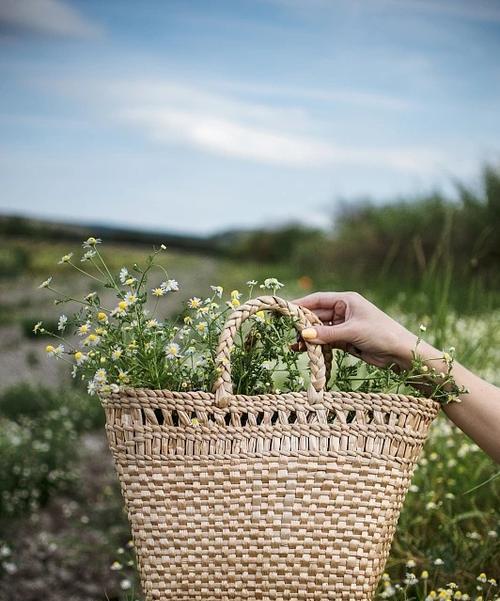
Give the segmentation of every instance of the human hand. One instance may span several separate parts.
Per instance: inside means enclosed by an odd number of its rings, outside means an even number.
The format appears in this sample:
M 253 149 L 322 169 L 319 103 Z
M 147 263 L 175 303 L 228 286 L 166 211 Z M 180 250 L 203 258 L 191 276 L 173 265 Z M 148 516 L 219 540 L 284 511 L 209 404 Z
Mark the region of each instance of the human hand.
M 383 367 L 394 363 L 403 368 L 407 368 L 411 362 L 411 351 L 415 348 L 417 337 L 357 292 L 317 292 L 291 302 L 307 308 L 314 312 L 325 325 L 304 329 L 301 334 L 303 339 L 315 344 L 327 344 L 346 351 L 377 367 Z M 302 350 L 300 343 L 294 346 L 295 350 Z

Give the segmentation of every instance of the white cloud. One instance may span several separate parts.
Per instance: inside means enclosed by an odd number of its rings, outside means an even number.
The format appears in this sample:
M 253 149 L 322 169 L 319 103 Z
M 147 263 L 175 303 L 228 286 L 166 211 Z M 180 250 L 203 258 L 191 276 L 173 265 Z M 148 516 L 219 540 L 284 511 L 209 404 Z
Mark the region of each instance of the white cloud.
M 41 34 L 67 37 L 90 38 L 98 36 L 102 33 L 102 30 L 72 7 L 61 0 L 0 0 L 0 27 L 22 31 L 29 31 Z
M 428 175 L 435 172 L 447 162 L 442 154 L 433 149 L 422 147 L 383 147 L 366 142 L 361 145 L 339 143 L 335 138 L 330 124 L 318 120 L 303 107 L 288 104 L 253 102 L 200 87 L 190 86 L 170 80 L 121 80 L 103 79 L 98 81 L 69 79 L 54 84 L 64 94 L 76 95 L 87 104 L 94 102 L 97 109 L 107 120 L 111 114 L 117 124 L 131 126 L 142 135 L 159 144 L 183 146 L 223 157 L 274 165 L 308 168 L 342 165 L 383 168 L 405 173 Z

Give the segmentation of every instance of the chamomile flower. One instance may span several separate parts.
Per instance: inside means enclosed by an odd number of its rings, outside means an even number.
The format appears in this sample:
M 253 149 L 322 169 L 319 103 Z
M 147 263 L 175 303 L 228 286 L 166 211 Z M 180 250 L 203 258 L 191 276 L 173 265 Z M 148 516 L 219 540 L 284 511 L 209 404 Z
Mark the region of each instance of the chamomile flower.
M 84 340 L 82 345 L 87 346 L 94 347 L 98 345 L 100 341 L 100 337 L 94 333 L 90 333 Z
M 130 379 L 127 371 L 120 370 L 118 374 L 118 379 L 122 384 L 126 384 L 130 382 Z
M 66 324 L 68 320 L 67 316 L 63 314 L 59 317 L 57 329 L 62 332 L 65 330 Z
M 111 354 L 111 357 L 113 361 L 117 361 L 118 360 L 122 357 L 123 353 L 123 349 L 121 347 L 117 347 L 115 348 L 114 348 Z
M 106 323 L 108 322 L 108 318 L 106 314 L 106 313 L 101 311 L 97 313 L 97 320 L 102 323 Z
M 223 293 L 223 287 L 221 286 L 211 286 L 211 288 L 214 292 L 215 296 L 216 296 L 219 298 L 221 298 Z
M 151 319 L 146 322 L 146 327 L 152 329 L 159 327 L 160 327 L 160 324 L 155 318 Z
M 101 244 L 102 242 L 101 238 L 89 237 L 86 241 L 84 241 L 82 245 L 84 249 L 85 248 L 94 249 L 97 244 Z
M 160 287 L 155 287 L 157 288 L 153 288 L 152 291 L 153 296 L 157 297 L 161 297 L 165 295 L 166 294 L 166 290 Z
M 89 357 L 80 351 L 76 351 L 73 356 L 75 360 L 77 366 L 81 366 L 88 358 Z
M 44 330 L 43 326 L 42 328 L 43 323 L 44 322 L 40 321 L 36 323 L 32 331 L 36 334 L 39 332 L 43 332 Z
M 88 302 L 89 302 L 93 301 L 96 298 L 97 294 L 96 292 L 92 292 L 88 294 L 83 298 Z
M 48 288 L 49 287 L 52 280 L 53 279 L 51 275 L 48 279 L 43 282 L 38 286 L 39 289 L 46 288 Z
M 256 280 L 250 280 L 246 282 L 247 286 L 252 287 L 256 286 L 258 283 L 258 281 Z
M 193 297 L 188 300 L 188 307 L 192 309 L 197 309 L 201 307 L 201 299 L 198 297 Z
M 137 281 L 137 279 L 135 277 L 131 276 L 129 277 L 128 277 L 124 283 L 128 286 L 133 286 Z
M 132 305 L 136 303 L 138 299 L 137 295 L 132 292 L 127 292 L 124 299 L 127 304 L 128 305 Z
M 119 273 L 119 280 L 123 285 L 129 276 L 129 273 L 126 267 L 122 267 Z
M 175 359 L 179 357 L 180 355 L 180 348 L 178 344 L 176 343 L 169 343 L 166 347 L 165 352 L 167 360 L 168 359 Z
M 92 396 L 95 395 L 96 391 L 97 391 L 97 387 L 95 383 L 96 382 L 91 381 L 88 383 L 87 390 L 88 394 Z
M 201 322 L 199 322 L 195 327 L 195 328 L 199 333 L 204 334 L 206 333 L 208 325 L 207 322 L 203 321 Z
M 123 300 L 118 303 L 118 304 L 113 311 L 109 314 L 112 316 L 117 316 L 121 317 L 126 315 L 126 311 L 128 307 L 128 303 L 124 300 Z
M 279 289 L 284 287 L 284 284 L 280 282 L 275 278 L 265 278 L 264 283 L 260 285 L 261 290 L 262 289 L 269 289 L 274 291 L 275 292 Z
M 81 258 L 81 262 L 86 262 L 91 260 L 97 254 L 96 251 L 91 249 L 91 250 L 86 251 L 82 256 Z
M 80 336 L 84 336 L 88 334 L 90 332 L 91 328 L 91 324 L 88 322 L 85 323 L 80 325 L 77 329 L 77 334 Z
M 193 318 L 190 316 L 185 316 L 183 320 L 186 325 L 191 325 L 193 322 Z
M 58 262 L 58 264 L 62 264 L 70 262 L 73 255 L 73 253 L 71 253 L 64 255 Z
M 161 283 L 160 287 L 164 289 L 166 292 L 173 291 L 177 291 L 179 290 L 179 286 L 178 282 L 174 279 L 170 279 L 166 281 Z
M 52 345 L 47 345 L 45 350 L 49 356 L 52 356 L 58 358 L 62 357 L 62 355 L 64 351 L 64 346 L 60 343 L 56 348 Z
M 99 384 L 103 384 L 107 382 L 107 373 L 105 369 L 103 368 L 99 368 L 96 372 L 93 379 L 95 383 Z

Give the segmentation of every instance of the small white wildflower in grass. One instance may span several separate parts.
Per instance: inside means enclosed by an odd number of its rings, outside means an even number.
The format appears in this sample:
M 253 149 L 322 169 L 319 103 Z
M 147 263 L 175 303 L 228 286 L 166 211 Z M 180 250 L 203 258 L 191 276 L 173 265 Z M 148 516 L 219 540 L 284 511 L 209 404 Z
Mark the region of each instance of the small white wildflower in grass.
M 124 299 L 127 304 L 128 305 L 132 305 L 136 303 L 138 299 L 137 295 L 131 292 L 127 292 Z
M 90 248 L 90 249 L 94 248 L 97 244 L 101 244 L 102 240 L 98 238 L 92 237 L 90 237 L 82 244 L 83 248 Z
M 4 542 L 0 548 L 0 557 L 7 557 L 11 555 L 11 551 L 10 547 L 6 544 Z
M 64 351 L 64 346 L 60 343 L 56 348 L 52 345 L 47 345 L 45 350 L 49 356 L 54 356 L 52 357 L 60 358 L 62 355 Z
M 42 326 L 44 322 L 40 321 L 36 323 L 33 329 L 33 331 L 36 335 L 39 332 L 43 332 L 44 330 Z
M 82 256 L 80 260 L 82 261 L 80 262 L 86 262 L 91 260 L 97 254 L 95 250 L 87 250 Z
M 252 287 L 256 286 L 258 283 L 258 281 L 256 280 L 250 280 L 246 282 L 247 286 Z
M 284 284 L 280 282 L 275 278 L 265 278 L 264 283 L 260 285 L 261 290 L 262 289 L 269 289 L 274 291 L 275 292 L 281 288 L 284 287 Z
M 426 509 L 429 510 L 435 509 L 437 508 L 437 504 L 433 501 L 431 501 L 426 504 Z M 437 565 L 436 563 L 435 565 Z
M 67 316 L 63 314 L 59 317 L 57 329 L 60 331 L 64 331 L 68 320 Z
M 157 297 L 161 297 L 165 295 L 166 293 L 166 292 L 163 288 L 159 287 L 155 288 L 153 288 L 152 291 L 153 296 Z
M 76 351 L 73 356 L 76 362 L 76 365 L 79 366 L 83 364 L 88 358 L 89 357 L 80 351 Z
M 201 299 L 198 297 L 193 297 L 189 299 L 187 303 L 189 308 L 193 309 L 197 309 L 201 307 Z
M 119 275 L 119 279 L 122 284 L 124 284 L 129 276 L 129 273 L 126 267 L 122 267 L 120 270 Z
M 480 573 L 478 577 L 477 576 L 477 581 L 481 582 L 482 583 L 486 583 L 487 581 L 487 577 L 485 573 Z
M 412 573 L 406 573 L 406 574 L 405 578 L 403 582 L 408 586 L 412 586 L 418 584 L 418 578 Z
M 127 372 L 122 370 L 120 370 L 118 374 L 118 378 L 121 383 L 126 384 L 130 382 L 130 378 Z
M 100 337 L 98 335 L 91 333 L 84 340 L 82 345 L 87 346 L 94 347 L 98 345 L 100 341 Z
M 95 395 L 97 389 L 96 384 L 92 381 L 91 380 L 88 384 L 87 389 L 88 394 L 91 396 Z
M 418 492 L 420 490 L 418 486 L 419 485 L 412 484 L 411 486 L 410 484 L 409 491 L 412 492 Z
M 211 288 L 214 292 L 216 297 L 221 298 L 223 293 L 223 287 L 221 286 L 211 286 Z
M 429 574 L 427 570 L 425 570 L 421 572 L 420 578 L 423 580 L 427 580 L 429 578 Z
M 2 565 L 5 571 L 10 575 L 11 575 L 15 574 L 18 570 L 17 566 L 15 563 L 11 562 L 2 562 Z
M 152 329 L 157 328 L 161 325 L 160 324 L 156 319 L 151 319 L 146 322 L 146 327 Z
M 204 334 L 207 330 L 208 325 L 207 322 L 203 321 L 201 322 L 200 322 L 195 326 L 197 331 L 202 334 Z
M 97 313 L 97 320 L 102 323 L 106 323 L 108 322 L 108 318 L 105 312 L 100 311 L 100 312 Z
M 406 562 L 406 567 L 411 569 L 416 567 L 416 564 L 415 560 L 411 559 Z
M 58 262 L 58 264 L 62 264 L 70 262 L 71 259 L 73 255 L 73 253 L 71 253 L 64 255 Z
M 77 334 L 80 336 L 84 336 L 88 334 L 90 332 L 91 328 L 91 324 L 88 322 L 85 323 L 80 325 L 77 329 Z
M 161 250 L 167 250 L 167 248 L 165 244 L 161 244 L 160 247 Z
M 123 351 L 121 347 L 117 347 L 112 351 L 111 356 L 112 360 L 115 361 L 119 359 L 120 359 L 123 354 Z
M 125 316 L 128 305 L 126 301 L 122 300 L 118 304 L 116 308 L 112 311 L 110 315 L 113 316 Z
M 124 579 L 120 581 L 120 586 L 122 590 L 128 590 L 131 588 L 132 584 L 130 580 L 128 579 Z
M 49 287 L 50 284 L 53 279 L 51 275 L 50 277 L 39 285 L 38 288 L 40 288 L 40 289 Z
M 498 533 L 494 530 L 489 530 L 487 533 L 488 536 L 492 538 L 496 538 L 498 537 Z
M 166 281 L 161 283 L 160 286 L 166 292 L 174 291 L 178 291 L 179 290 L 179 286 L 178 282 L 174 279 L 170 279 Z
M 420 324 L 419 328 L 421 332 L 426 332 L 427 328 L 424 324 Z
M 433 563 L 434 563 L 435 566 L 442 566 L 444 565 L 444 561 L 440 558 L 436 558 Z
M 180 353 L 180 348 L 178 344 L 176 343 L 171 343 L 169 344 L 168 344 L 165 350 L 166 358 L 169 359 L 174 359 L 179 357 Z
M 112 565 L 111 564 L 110 569 L 114 571 L 118 571 L 122 569 L 122 567 L 123 567 L 121 563 L 117 561 L 114 561 Z
M 473 540 L 481 540 L 481 536 L 478 532 L 474 531 L 470 532 L 468 532 L 466 533 L 466 537 Z
M 94 380 L 97 384 L 101 384 L 106 383 L 107 379 L 107 374 L 106 369 L 102 368 L 97 370 L 94 376 Z

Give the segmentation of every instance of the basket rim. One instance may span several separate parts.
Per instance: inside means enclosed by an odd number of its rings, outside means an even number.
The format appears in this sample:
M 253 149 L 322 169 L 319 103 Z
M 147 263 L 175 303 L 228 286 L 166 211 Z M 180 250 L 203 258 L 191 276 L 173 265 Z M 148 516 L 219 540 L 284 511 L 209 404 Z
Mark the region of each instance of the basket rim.
M 215 393 L 202 390 L 176 391 L 168 389 L 157 389 L 145 387 L 134 387 L 126 386 L 119 388 L 118 392 L 98 393 L 99 398 L 103 400 L 111 399 L 116 400 L 122 397 L 138 397 L 142 396 L 164 398 L 175 398 L 193 400 L 193 394 L 197 395 L 199 399 L 215 401 Z M 394 401 L 416 405 L 429 410 L 441 409 L 442 404 L 434 399 L 427 397 L 420 397 L 399 393 L 385 393 L 349 391 L 325 391 L 325 396 L 339 399 L 343 398 L 357 400 L 375 400 Z M 236 394 L 232 395 L 235 401 L 251 400 L 266 401 L 288 396 L 307 400 L 307 390 L 301 391 L 250 395 Z M 214 409 L 225 413 L 228 408 L 222 409 L 218 408 L 214 403 Z

